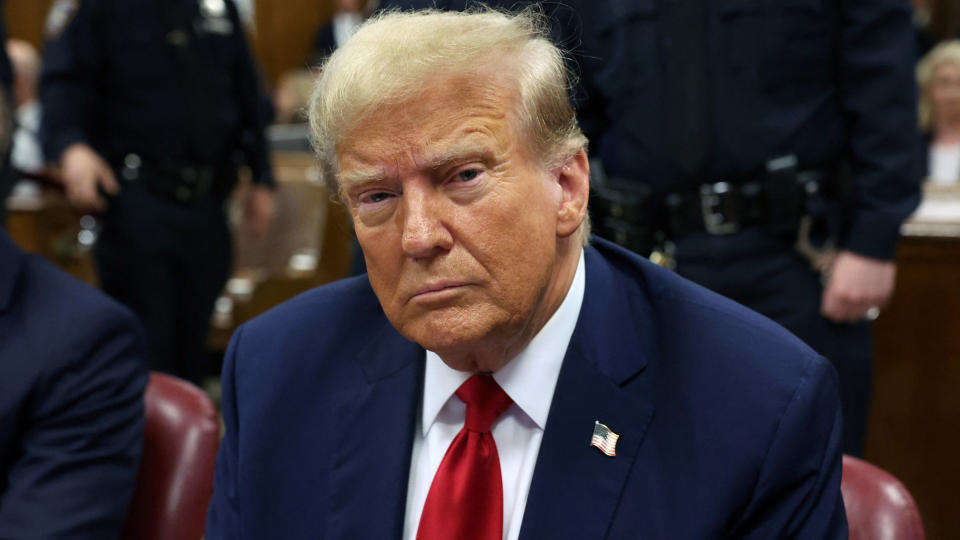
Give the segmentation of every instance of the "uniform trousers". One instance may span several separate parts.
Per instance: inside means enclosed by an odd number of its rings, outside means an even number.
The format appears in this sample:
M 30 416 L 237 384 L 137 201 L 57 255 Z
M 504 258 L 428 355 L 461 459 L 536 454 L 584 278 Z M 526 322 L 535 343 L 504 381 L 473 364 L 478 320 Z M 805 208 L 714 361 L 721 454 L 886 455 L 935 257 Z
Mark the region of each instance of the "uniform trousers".
M 856 456 L 863 455 L 872 385 L 872 325 L 866 321 L 850 324 L 837 324 L 819 315 L 823 287 L 820 274 L 812 270 L 808 262 L 793 249 L 793 239 L 779 238 L 761 228 L 748 228 L 736 234 L 726 235 L 690 234 L 676 241 L 676 270 L 683 276 L 765 315 L 788 329 L 819 353 L 832 362 L 838 374 L 844 421 L 844 452 Z
M 151 369 L 175 375 L 199 384 L 207 373 L 204 346 L 214 304 L 229 276 L 232 250 L 231 240 L 222 198 L 210 197 L 183 203 L 153 193 L 140 180 L 123 183 L 121 193 L 111 201 L 109 209 L 102 218 L 102 231 L 93 250 L 103 290 L 138 314 L 145 329 L 150 351 Z

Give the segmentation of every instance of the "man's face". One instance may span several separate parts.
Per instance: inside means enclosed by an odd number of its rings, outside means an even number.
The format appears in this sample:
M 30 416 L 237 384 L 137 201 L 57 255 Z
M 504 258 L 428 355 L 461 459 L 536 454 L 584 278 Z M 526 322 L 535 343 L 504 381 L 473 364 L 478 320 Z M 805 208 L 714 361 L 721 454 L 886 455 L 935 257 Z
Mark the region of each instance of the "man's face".
M 463 79 L 438 83 L 410 101 L 378 110 L 355 126 L 337 148 L 342 192 L 349 207 L 366 262 L 370 282 L 389 320 L 402 335 L 443 356 L 470 356 L 472 351 L 504 352 L 532 337 L 562 301 L 566 285 L 557 285 L 558 214 L 564 198 L 562 186 L 530 156 L 511 125 L 512 95 L 492 83 Z M 491 368 L 466 361 L 452 366 L 464 370 Z

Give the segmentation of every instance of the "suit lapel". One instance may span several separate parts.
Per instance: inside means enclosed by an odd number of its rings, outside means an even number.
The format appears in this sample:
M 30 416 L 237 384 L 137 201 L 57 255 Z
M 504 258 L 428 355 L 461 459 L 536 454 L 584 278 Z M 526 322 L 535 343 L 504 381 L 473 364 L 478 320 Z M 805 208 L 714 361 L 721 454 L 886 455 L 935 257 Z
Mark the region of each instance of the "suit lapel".
M 359 538 L 398 539 L 402 536 L 411 449 L 423 376 L 423 349 L 402 337 L 386 322 L 376 337 L 357 358 L 364 376 L 356 384 L 345 388 L 334 399 L 335 423 L 339 439 L 332 456 L 331 491 L 331 510 L 327 527 L 327 538 Z
M 555 538 L 599 539 L 605 537 L 653 414 L 650 378 L 645 372 L 647 360 L 653 353 L 653 321 L 642 289 L 634 281 L 623 278 L 591 248 L 586 249 L 587 284 L 580 317 L 562 366 L 530 489 L 520 537 L 524 539 Z M 605 424 L 620 436 L 613 458 L 590 446 L 595 420 Z

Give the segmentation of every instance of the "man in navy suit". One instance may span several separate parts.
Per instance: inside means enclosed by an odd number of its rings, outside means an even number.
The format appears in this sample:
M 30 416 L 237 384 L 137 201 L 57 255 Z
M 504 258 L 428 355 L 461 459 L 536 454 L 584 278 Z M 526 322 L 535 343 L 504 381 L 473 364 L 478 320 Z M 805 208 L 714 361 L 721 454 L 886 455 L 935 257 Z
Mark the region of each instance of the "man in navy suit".
M 0 229 L 0 538 L 22 539 L 59 538 L 99 540 L 119 537 L 138 470 L 144 427 L 143 393 L 147 380 L 145 342 L 134 315 L 104 295 L 57 270 L 35 256 L 22 253 Z
M 568 100 L 563 55 L 544 35 L 544 23 L 533 14 L 387 13 L 367 23 L 324 65 L 309 113 L 325 180 L 348 206 L 369 273 L 304 294 L 241 327 L 232 339 L 223 373 L 225 435 L 218 458 L 214 494 L 208 517 L 207 539 L 296 538 L 431 539 L 770 538 L 846 538 L 846 525 L 840 487 L 842 433 L 835 373 L 826 361 L 774 323 L 600 239 L 590 242 L 587 215 L 589 176 L 586 144 Z

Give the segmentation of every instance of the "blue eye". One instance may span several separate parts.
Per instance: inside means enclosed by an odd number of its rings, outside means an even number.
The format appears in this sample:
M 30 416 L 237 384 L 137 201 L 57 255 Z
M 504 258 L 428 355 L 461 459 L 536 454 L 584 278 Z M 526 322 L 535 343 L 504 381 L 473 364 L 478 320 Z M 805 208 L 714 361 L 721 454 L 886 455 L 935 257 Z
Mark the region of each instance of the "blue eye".
M 466 182 L 473 180 L 479 176 L 480 172 L 478 169 L 469 169 L 462 171 L 457 174 L 457 179 L 461 181 Z
M 364 194 L 359 197 L 359 202 L 365 204 L 375 204 L 383 202 L 392 197 L 392 194 L 388 192 L 371 192 L 373 193 Z

